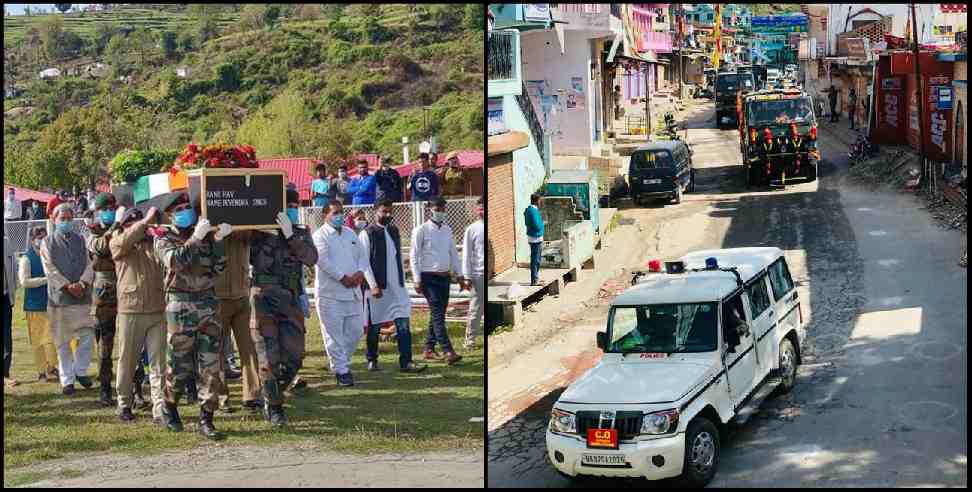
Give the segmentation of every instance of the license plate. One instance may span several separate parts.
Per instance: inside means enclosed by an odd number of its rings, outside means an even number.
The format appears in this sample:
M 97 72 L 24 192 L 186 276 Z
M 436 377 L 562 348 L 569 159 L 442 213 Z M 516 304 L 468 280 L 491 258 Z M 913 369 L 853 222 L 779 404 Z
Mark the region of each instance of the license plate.
M 644 184 L 658 184 L 662 182 L 662 180 L 660 179 L 645 179 L 644 182 Z
M 588 429 L 587 443 L 589 448 L 618 449 L 618 431 L 615 429 Z
M 586 465 L 609 466 L 625 466 L 627 463 L 624 455 L 608 455 L 586 454 L 582 454 L 582 464 Z

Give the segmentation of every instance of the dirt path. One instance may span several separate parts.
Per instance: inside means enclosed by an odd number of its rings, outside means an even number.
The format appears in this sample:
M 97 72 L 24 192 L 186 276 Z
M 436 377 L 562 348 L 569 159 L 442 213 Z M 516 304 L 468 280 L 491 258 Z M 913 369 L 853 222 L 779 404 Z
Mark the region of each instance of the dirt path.
M 5 471 L 5 482 L 13 475 L 34 475 L 42 480 L 27 485 L 33 487 L 251 487 L 260 488 L 307 487 L 485 487 L 484 453 L 480 451 L 449 451 L 414 455 L 392 454 L 361 457 L 323 453 L 309 446 L 293 448 L 238 447 L 228 448 L 217 445 L 210 447 L 200 447 L 187 452 L 171 453 L 148 457 L 132 457 L 117 455 L 107 455 L 55 461 L 10 472 Z

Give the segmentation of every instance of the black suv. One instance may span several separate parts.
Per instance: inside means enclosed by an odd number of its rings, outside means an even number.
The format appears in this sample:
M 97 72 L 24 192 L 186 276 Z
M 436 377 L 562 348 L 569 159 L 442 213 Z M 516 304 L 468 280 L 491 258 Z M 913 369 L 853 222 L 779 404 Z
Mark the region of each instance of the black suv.
M 725 125 L 737 125 L 737 106 L 740 96 L 748 94 L 754 90 L 753 75 L 751 71 L 742 73 L 736 72 L 721 72 L 717 74 L 715 88 L 716 127 L 721 128 Z
M 695 172 L 692 166 L 692 152 L 686 143 L 681 140 L 663 141 L 650 143 L 635 150 L 630 157 L 629 176 L 629 185 L 630 195 L 636 203 L 643 203 L 650 199 L 660 198 L 673 201 L 676 205 L 681 202 L 683 192 L 693 192 L 695 188 Z

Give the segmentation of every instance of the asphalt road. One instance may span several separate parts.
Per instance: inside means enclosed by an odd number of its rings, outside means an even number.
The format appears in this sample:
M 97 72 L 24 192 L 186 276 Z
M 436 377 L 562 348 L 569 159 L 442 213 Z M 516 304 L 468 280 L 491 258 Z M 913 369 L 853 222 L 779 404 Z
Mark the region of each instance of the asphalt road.
M 711 102 L 687 119 L 697 174 L 697 193 L 686 194 L 682 204 L 625 209 L 623 214 L 641 223 L 631 240 L 645 243 L 653 257 L 672 258 L 694 249 L 773 245 L 785 251 L 802 300 L 807 301 L 805 355 L 793 393 L 766 401 L 761 412 L 723 444 L 720 468 L 710 487 L 963 486 L 967 484 L 966 354 L 967 272 L 955 264 L 961 253 L 961 234 L 937 228 L 916 199 L 893 192 L 859 188 L 846 180 L 846 147 L 833 137 L 833 132 L 848 132 L 845 122 L 822 125 L 819 144 L 823 159 L 817 182 L 791 185 L 784 190 L 748 190 L 740 169 L 736 130 L 715 130 Z M 571 308 L 546 299 L 538 309 L 563 311 L 557 337 L 499 367 L 489 367 L 490 415 L 487 480 L 489 487 L 671 487 L 674 481 L 605 480 L 579 485 L 560 477 L 547 461 L 544 436 L 549 411 L 563 389 L 599 359 L 592 334 L 603 326 L 608 298 Z M 492 400 L 505 386 L 523 387 L 520 406 Z M 515 408 L 515 414 L 494 416 L 493 409 Z M 540 374 L 541 381 L 522 382 L 525 374 Z M 644 257 L 629 266 L 643 267 Z M 558 356 L 542 358 L 540 351 Z

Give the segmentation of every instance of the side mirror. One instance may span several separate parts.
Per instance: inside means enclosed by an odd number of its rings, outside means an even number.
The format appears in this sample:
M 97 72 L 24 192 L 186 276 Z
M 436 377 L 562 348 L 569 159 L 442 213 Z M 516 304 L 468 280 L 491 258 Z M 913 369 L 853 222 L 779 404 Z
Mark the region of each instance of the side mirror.
M 596 343 L 598 348 L 602 350 L 606 350 L 607 344 L 608 346 L 607 339 L 607 332 L 597 332 L 596 337 Z

